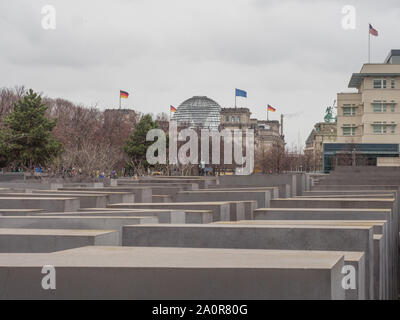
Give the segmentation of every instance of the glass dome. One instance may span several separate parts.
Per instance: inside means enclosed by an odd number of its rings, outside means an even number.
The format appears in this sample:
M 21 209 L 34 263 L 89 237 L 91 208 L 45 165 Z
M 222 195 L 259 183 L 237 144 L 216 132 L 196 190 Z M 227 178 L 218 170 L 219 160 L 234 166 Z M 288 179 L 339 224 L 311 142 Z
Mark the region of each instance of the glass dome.
M 172 119 L 177 121 L 178 126 L 188 126 L 192 128 L 206 128 L 215 130 L 219 128 L 220 122 L 220 116 L 221 108 L 219 104 L 213 100 L 205 96 L 195 96 L 183 102 L 177 109 L 172 118 Z

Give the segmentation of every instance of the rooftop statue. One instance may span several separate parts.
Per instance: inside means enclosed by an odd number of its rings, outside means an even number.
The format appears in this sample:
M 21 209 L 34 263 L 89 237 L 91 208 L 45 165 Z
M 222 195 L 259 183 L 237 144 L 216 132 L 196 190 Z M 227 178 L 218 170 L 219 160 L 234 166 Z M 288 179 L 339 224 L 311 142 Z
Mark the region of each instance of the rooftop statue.
M 333 108 L 329 106 L 326 110 L 325 113 L 324 121 L 327 123 L 331 123 L 335 118 L 333 116 L 333 111 L 332 113 Z

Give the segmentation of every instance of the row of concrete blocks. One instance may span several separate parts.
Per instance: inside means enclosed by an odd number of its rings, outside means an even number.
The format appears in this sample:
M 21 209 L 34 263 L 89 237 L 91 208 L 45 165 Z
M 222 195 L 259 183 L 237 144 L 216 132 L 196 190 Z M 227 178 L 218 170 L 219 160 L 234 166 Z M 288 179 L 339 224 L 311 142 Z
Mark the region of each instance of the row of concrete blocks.
M 363 221 L 354 222 L 354 227 L 370 233 L 365 239 L 362 246 L 353 239 L 346 238 L 341 232 L 345 232 L 341 226 L 325 228 L 317 238 L 315 250 L 332 250 L 332 246 L 338 245 L 337 250 L 352 250 L 345 247 L 346 243 L 335 240 L 335 236 L 351 245 L 356 245 L 359 251 L 366 255 L 366 275 L 364 281 L 368 290 L 356 294 L 360 298 L 384 298 L 393 297 L 393 288 L 388 284 L 397 281 L 396 250 L 395 242 L 398 237 L 392 215 L 397 216 L 393 199 L 363 199 L 361 206 L 375 208 L 384 208 L 376 211 L 373 222 Z M 205 226 L 196 226 L 194 230 L 199 230 L 199 239 L 193 238 L 193 229 L 187 229 L 191 226 L 175 226 L 179 229 L 171 229 L 171 226 L 152 226 L 152 228 L 163 228 L 146 232 L 139 235 L 140 230 L 144 230 L 144 226 L 127 227 L 136 229 L 132 241 L 127 239 L 129 232 L 124 232 L 123 245 L 179 246 L 210 247 L 233 247 L 243 248 L 246 244 L 246 237 L 238 237 L 232 229 L 225 233 L 222 230 L 219 237 L 218 232 L 213 236 L 204 231 Z M 336 198 L 328 199 L 302 199 L 280 199 L 271 201 L 272 207 L 315 208 L 324 207 L 339 208 L 334 211 L 332 219 L 340 215 L 347 215 L 346 220 L 350 218 L 351 214 L 358 212 L 353 209 L 348 209 L 342 212 L 343 207 L 360 207 L 360 199 L 340 199 Z M 284 240 L 283 245 L 291 246 L 299 245 L 298 249 L 310 249 L 302 246 L 301 238 L 285 242 L 285 237 L 272 236 L 268 241 L 264 241 L 260 238 L 249 246 L 252 248 L 284 249 L 286 247 L 274 246 L 278 239 Z M 247 237 L 251 240 L 254 235 L 253 230 L 248 233 Z M 366 216 L 358 215 L 359 220 L 368 220 Z M 238 228 L 236 233 L 243 235 L 243 228 Z M 344 222 L 331 221 L 331 225 L 342 224 Z M 163 235 L 161 230 L 165 230 L 169 235 Z M 289 210 L 292 214 L 296 214 L 296 210 Z M 386 219 L 378 219 L 384 215 Z M 170 235 L 167 230 L 173 230 Z M 326 210 L 327 214 L 333 210 Z M 306 221 L 305 225 L 312 224 Z M 324 234 L 326 238 L 321 241 Z M 186 244 L 182 239 L 188 240 Z M 366 227 L 369 223 L 373 226 Z M 287 230 L 292 230 L 292 225 Z M 374 229 L 365 231 L 366 228 Z M 302 219 L 300 215 L 296 219 Z M 217 239 L 215 243 L 211 239 Z M 363 213 L 371 214 L 368 211 Z
M 321 192 L 327 192 L 331 190 L 362 190 L 387 191 L 394 190 L 397 194 L 399 191 L 400 182 L 398 169 L 393 167 L 389 168 L 371 167 L 356 167 L 346 168 L 337 168 L 337 172 L 319 179 L 318 183 L 313 190 Z M 398 232 L 395 240 L 396 256 L 399 257 L 399 241 Z M 394 222 L 397 230 L 400 230 L 400 221 L 396 213 L 394 216 Z M 400 278 L 397 273 L 396 286 L 400 289 Z M 399 211 L 399 202 L 396 196 L 396 210 Z M 396 260 L 397 267 L 400 263 L 398 257 Z
M 128 245 L 179 246 L 188 246 L 232 248 L 243 248 L 247 246 L 258 249 L 265 249 L 265 246 L 270 246 L 276 250 L 280 246 L 292 250 L 298 248 L 320 250 L 334 250 L 334 247 L 327 247 L 327 243 L 347 251 L 343 256 L 345 261 L 357 269 L 357 289 L 359 290 L 366 281 L 362 281 L 363 265 L 365 269 L 370 263 L 364 266 L 362 260 L 371 261 L 370 255 L 376 252 L 376 242 L 381 244 L 381 250 L 385 250 L 382 238 L 384 234 L 385 224 L 381 221 L 372 221 L 368 229 L 369 234 L 374 235 L 374 249 L 362 247 L 358 243 L 366 231 L 359 227 L 360 222 L 347 222 L 351 226 L 343 227 L 344 222 L 330 221 L 326 223 L 335 225 L 321 227 L 322 222 L 316 222 L 314 226 L 310 227 L 310 222 L 303 226 L 293 226 L 296 222 L 291 222 L 286 226 L 281 222 L 272 221 L 269 226 L 260 228 L 238 226 L 211 226 L 188 226 L 176 225 L 150 232 L 152 228 L 158 228 L 162 226 L 126 226 L 124 232 L 123 244 Z M 272 295 L 268 298 L 302 298 L 295 295 L 291 286 L 282 286 L 281 290 L 285 295 Z M 345 291 L 345 298 L 363 298 L 363 290 L 354 292 Z M 303 298 L 315 298 L 303 287 L 301 293 Z M 147 243 L 132 243 L 132 230 L 136 238 Z M 358 253 L 347 253 L 351 249 L 345 245 L 353 244 Z M 377 241 L 375 233 L 382 233 L 381 241 Z M 335 293 L 329 298 L 339 298 L 342 296 Z M 138 232 L 144 233 L 144 237 L 138 236 Z M 379 249 L 380 257 L 385 256 Z M 340 278 L 339 274 L 335 273 L 336 279 Z M 167 237 L 163 232 L 170 232 Z M 316 239 L 312 243 L 310 237 Z M 304 252 L 298 253 L 299 258 Z M 259 209 L 260 213 L 266 209 Z M 331 282 L 330 287 L 336 283 Z M 287 238 L 289 233 L 292 238 Z M 297 233 L 297 239 L 293 233 Z M 319 288 L 313 288 L 318 292 Z M 364 239 L 366 243 L 371 242 Z M 304 246 L 305 242 L 309 247 Z M 320 295 L 321 298 L 327 295 Z M 304 237 L 304 232 L 308 235 Z M 335 241 L 336 237 L 339 242 Z M 382 266 L 382 270 L 386 267 Z M 325 281 L 324 285 L 328 285 Z

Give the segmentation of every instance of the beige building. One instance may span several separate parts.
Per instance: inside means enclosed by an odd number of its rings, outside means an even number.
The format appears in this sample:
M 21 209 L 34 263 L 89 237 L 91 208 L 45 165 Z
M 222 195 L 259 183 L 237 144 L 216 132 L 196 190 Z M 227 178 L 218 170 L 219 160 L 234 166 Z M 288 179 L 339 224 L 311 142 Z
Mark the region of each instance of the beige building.
M 357 92 L 351 93 L 338 93 L 338 107 L 337 105 L 338 122 L 337 143 L 389 143 L 396 144 L 400 143 L 400 62 L 400 50 L 391 50 L 390 54 L 384 62 L 379 64 L 364 64 L 359 73 L 354 73 L 350 79 L 349 88 L 357 89 Z
M 285 145 L 282 127 L 282 122 L 276 121 L 258 120 L 251 117 L 251 111 L 247 108 L 221 108 L 221 127 L 233 130 L 234 129 L 240 129 L 244 131 L 250 129 L 254 129 L 256 148 L 263 146 L 267 148 L 271 147 L 275 142 L 283 146 Z
M 313 162 L 312 164 L 315 170 L 322 170 L 322 165 L 323 143 L 332 143 L 336 142 L 337 134 L 337 126 L 336 122 L 321 122 L 316 124 L 315 124 L 314 128 L 306 141 L 305 153 L 311 158 Z

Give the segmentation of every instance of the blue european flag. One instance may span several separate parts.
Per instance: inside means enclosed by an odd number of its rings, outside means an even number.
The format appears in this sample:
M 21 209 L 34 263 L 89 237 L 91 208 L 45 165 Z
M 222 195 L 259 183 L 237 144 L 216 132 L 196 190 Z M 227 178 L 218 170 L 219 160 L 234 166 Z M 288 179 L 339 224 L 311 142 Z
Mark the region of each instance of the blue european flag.
M 236 90 L 236 97 L 243 97 L 247 98 L 247 92 L 243 90 L 237 89 Z

